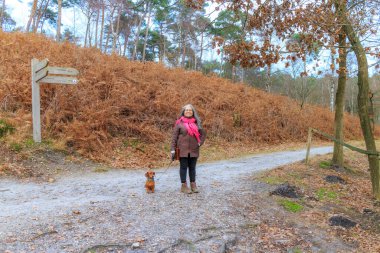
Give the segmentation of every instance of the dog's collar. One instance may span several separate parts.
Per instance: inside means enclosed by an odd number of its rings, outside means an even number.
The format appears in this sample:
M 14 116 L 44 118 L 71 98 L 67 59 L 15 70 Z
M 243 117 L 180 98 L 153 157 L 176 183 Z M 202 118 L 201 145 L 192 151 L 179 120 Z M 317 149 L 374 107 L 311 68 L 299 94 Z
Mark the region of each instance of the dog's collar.
M 153 181 L 154 183 L 154 178 L 148 178 L 147 181 Z

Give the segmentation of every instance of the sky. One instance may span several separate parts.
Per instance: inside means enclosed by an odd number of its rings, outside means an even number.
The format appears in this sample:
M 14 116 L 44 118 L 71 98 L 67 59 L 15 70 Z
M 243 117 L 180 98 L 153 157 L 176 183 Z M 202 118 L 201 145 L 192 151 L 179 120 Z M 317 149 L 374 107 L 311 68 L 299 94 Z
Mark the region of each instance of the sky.
M 31 9 L 32 0 L 6 0 L 6 9 L 7 11 L 15 21 L 17 27 L 21 27 L 25 28 L 27 24 L 29 17 Z M 68 9 L 63 7 L 62 12 L 62 32 L 66 28 L 70 28 L 70 30 L 73 30 L 74 24 L 73 22 L 74 18 L 74 9 L 72 8 Z M 76 8 L 75 13 L 76 24 L 84 23 L 84 18 L 80 11 Z M 77 25 L 76 28 L 77 36 L 84 35 L 84 28 Z M 54 34 L 55 32 L 53 28 L 50 28 L 50 33 Z
M 28 19 L 31 7 L 29 7 L 27 3 L 32 1 L 22 0 L 6 0 L 6 9 L 7 11 L 16 22 L 17 26 L 26 26 Z
M 29 18 L 31 8 L 32 0 L 6 0 L 6 10 L 16 22 L 16 26 L 25 28 Z M 85 32 L 85 28 L 82 24 L 86 23 L 84 16 L 79 9 L 69 8 L 62 8 L 62 27 L 61 31 L 63 31 L 67 28 L 74 32 L 74 20 L 76 20 L 75 24 L 75 36 L 84 37 Z M 47 31 L 48 34 L 55 35 L 55 28 L 51 27 Z M 212 52 L 204 52 L 206 53 L 213 55 Z M 371 67 L 370 72 L 371 72 L 375 69 Z M 283 65 L 279 64 L 280 68 L 283 68 Z M 213 58 L 212 56 L 208 55 L 208 58 Z M 48 28 L 48 25 L 45 25 L 45 28 Z M 75 19 L 73 18 L 75 14 Z M 371 59 L 369 59 L 371 64 Z

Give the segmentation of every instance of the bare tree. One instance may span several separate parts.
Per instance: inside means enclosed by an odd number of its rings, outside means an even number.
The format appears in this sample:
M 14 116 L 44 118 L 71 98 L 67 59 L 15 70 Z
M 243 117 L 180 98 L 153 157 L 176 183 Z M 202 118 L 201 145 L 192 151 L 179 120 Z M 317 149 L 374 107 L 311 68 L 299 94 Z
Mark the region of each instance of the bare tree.
M 62 8 L 62 0 L 58 0 L 58 12 L 57 25 L 57 29 L 56 40 L 59 42 L 61 38 L 61 24 Z
M 149 0 L 147 3 L 148 20 L 146 24 L 145 34 L 144 41 L 142 56 L 142 61 L 145 62 L 145 54 L 147 43 L 149 27 L 151 16 L 151 3 Z
M 26 31 L 28 32 L 30 31 L 30 27 L 35 17 L 37 8 L 38 0 L 34 0 L 33 3 L 32 8 L 31 10 L 29 19 L 26 27 Z
M 2 30 L 3 22 L 4 15 L 5 11 L 5 0 L 3 0 L 2 5 L 2 7 L 0 15 L 0 30 Z
M 136 58 L 137 52 L 137 48 L 139 41 L 140 33 L 142 22 L 145 18 L 147 13 L 148 6 L 148 2 L 147 1 L 145 10 L 142 16 L 141 15 L 139 21 L 135 36 L 134 49 L 133 48 L 132 58 L 130 59 L 135 60 Z

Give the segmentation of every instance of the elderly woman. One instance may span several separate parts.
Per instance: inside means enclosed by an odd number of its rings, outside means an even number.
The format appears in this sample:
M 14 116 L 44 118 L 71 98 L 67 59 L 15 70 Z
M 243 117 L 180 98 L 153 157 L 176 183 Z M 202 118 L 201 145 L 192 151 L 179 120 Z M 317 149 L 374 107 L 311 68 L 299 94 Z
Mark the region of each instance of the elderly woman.
M 201 121 L 195 109 L 191 104 L 186 104 L 182 109 L 178 119 L 175 124 L 172 138 L 171 149 L 171 157 L 173 161 L 175 154 L 175 149 L 178 147 L 180 151 L 179 153 L 180 161 L 180 179 L 182 184 L 181 187 L 181 192 L 189 194 L 199 192 L 196 185 L 196 167 L 197 159 L 199 156 L 199 149 L 203 144 L 207 135 L 202 127 Z M 189 189 L 186 178 L 187 176 L 187 170 L 189 171 L 190 185 L 190 189 Z

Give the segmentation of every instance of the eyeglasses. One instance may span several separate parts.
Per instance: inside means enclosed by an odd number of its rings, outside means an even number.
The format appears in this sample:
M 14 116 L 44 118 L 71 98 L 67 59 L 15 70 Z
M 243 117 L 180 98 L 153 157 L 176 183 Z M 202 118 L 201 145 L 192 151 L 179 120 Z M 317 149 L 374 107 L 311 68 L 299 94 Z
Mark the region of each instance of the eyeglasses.
M 194 110 L 190 109 L 185 109 L 185 111 L 191 111 L 192 112 Z

